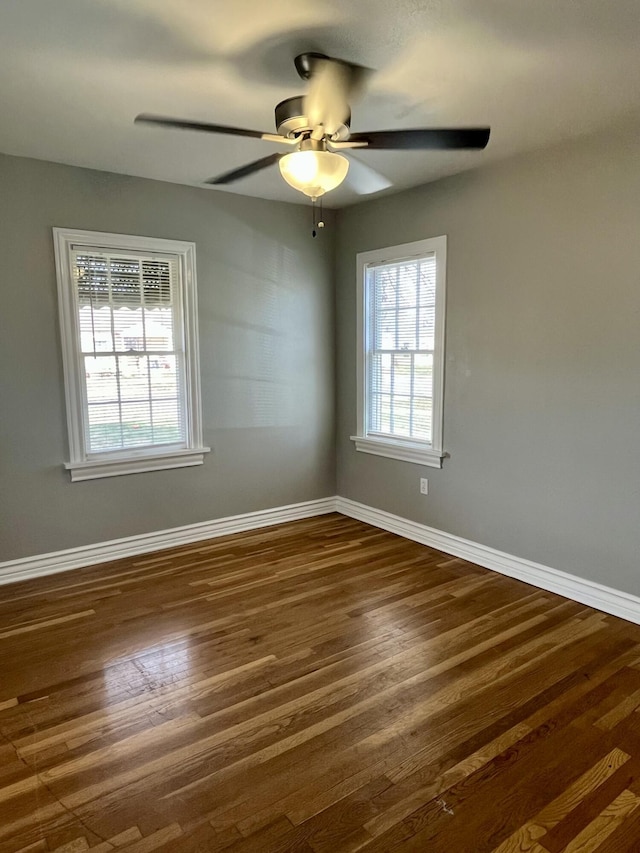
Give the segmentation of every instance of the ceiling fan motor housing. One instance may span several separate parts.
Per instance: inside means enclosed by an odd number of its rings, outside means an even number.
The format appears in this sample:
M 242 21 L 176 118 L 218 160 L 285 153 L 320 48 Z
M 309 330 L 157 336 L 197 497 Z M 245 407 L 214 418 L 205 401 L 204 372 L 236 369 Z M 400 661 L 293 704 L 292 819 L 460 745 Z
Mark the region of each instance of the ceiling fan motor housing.
M 292 138 L 309 133 L 314 129 L 310 126 L 308 118 L 304 115 L 304 96 L 294 96 L 279 103 L 275 109 L 275 122 L 278 133 L 287 138 Z M 350 132 L 350 125 L 351 113 L 344 122 L 330 138 L 334 141 L 343 141 L 349 138 Z

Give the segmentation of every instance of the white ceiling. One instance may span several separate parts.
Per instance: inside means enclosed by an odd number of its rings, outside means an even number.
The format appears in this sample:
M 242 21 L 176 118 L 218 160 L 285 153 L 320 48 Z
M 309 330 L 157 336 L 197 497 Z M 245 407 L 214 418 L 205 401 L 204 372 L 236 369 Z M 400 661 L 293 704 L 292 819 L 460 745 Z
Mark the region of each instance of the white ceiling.
M 275 144 L 254 140 L 132 125 L 135 114 L 148 112 L 274 131 L 273 108 L 278 101 L 304 91 L 291 60 L 303 50 L 317 50 L 376 69 L 365 95 L 353 107 L 353 131 L 409 127 L 491 125 L 492 138 L 485 152 L 358 152 L 357 157 L 393 180 L 393 190 L 409 187 L 640 114 L 640 5 L 634 0 L 226 0 L 0 0 L 0 152 L 193 185 L 279 149 Z M 304 198 L 284 183 L 275 167 L 224 189 L 209 189 L 296 202 Z M 345 185 L 326 198 L 334 207 L 352 203 L 357 197 Z

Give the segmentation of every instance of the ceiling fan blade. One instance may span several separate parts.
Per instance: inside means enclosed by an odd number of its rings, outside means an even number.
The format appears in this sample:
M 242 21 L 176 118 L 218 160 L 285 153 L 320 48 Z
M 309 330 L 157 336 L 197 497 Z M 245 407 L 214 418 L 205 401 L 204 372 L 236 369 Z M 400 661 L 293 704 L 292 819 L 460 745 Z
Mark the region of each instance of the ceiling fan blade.
M 386 130 L 351 134 L 348 142 L 363 142 L 371 149 L 425 150 L 430 149 L 442 150 L 465 149 L 484 149 L 489 141 L 490 128 L 469 128 L 447 129 L 439 128 L 427 129 Z
M 338 152 L 342 150 L 356 149 L 361 148 L 359 149 L 367 148 L 368 144 L 364 141 L 354 142 L 350 140 L 348 141 L 334 141 L 332 140 L 327 143 L 329 150 Z
M 312 129 L 322 128 L 327 135 L 332 136 L 351 117 L 350 100 L 354 97 L 370 71 L 364 67 L 327 57 L 309 55 L 313 57 L 310 64 L 309 87 L 304 100 L 304 111 Z
M 191 130 L 255 138 L 287 144 L 295 144 L 295 140 L 289 140 L 276 134 L 217 124 L 178 119 L 148 114 L 140 114 L 135 118 L 134 122 L 162 126 L 172 128 Z
M 354 191 L 360 195 L 367 195 L 378 192 L 392 186 L 392 182 L 383 175 L 354 157 L 348 157 L 350 165 L 346 180 L 348 184 Z
M 204 183 L 214 185 L 222 185 L 234 182 L 277 163 L 284 155 L 279 153 L 274 153 L 258 160 L 209 179 Z

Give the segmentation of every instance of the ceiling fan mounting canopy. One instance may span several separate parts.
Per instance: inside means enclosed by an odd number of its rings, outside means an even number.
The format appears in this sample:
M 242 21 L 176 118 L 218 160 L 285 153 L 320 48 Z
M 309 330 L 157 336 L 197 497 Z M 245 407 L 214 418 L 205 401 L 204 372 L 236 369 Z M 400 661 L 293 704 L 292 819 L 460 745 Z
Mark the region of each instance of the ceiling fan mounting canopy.
M 331 58 L 324 54 L 316 52 L 305 52 L 294 57 L 294 64 L 297 72 L 301 79 L 308 81 L 312 76 L 317 66 L 319 61 L 327 60 L 331 61 Z
M 488 127 L 462 128 L 428 128 L 351 132 L 351 100 L 358 95 L 371 69 L 315 52 L 299 54 L 293 61 L 299 76 L 309 84 L 306 94 L 288 98 L 275 106 L 276 133 L 146 114 L 138 115 L 134 121 L 151 125 L 254 138 L 286 146 L 291 152 L 274 153 L 241 167 L 209 179 L 206 184 L 221 185 L 231 183 L 278 163 L 285 180 L 297 189 L 314 198 L 338 186 L 347 176 L 350 161 L 338 152 L 349 149 L 408 150 L 428 150 L 483 149 L 488 143 L 490 132 Z M 390 182 L 357 160 L 353 160 L 354 171 L 360 170 L 360 178 L 354 182 L 355 191 L 366 194 L 388 186 Z M 364 172 L 370 173 L 362 180 Z

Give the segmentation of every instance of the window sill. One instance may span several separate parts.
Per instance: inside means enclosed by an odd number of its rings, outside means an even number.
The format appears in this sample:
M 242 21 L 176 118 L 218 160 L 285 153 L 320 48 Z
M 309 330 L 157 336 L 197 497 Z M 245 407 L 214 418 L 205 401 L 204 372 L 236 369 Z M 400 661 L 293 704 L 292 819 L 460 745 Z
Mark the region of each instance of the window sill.
M 211 450 L 207 447 L 174 451 L 161 454 L 133 456 L 125 458 L 99 459 L 82 462 L 65 463 L 65 468 L 69 471 L 72 482 L 138 473 L 200 465 L 204 463 L 204 454 Z
M 391 439 L 384 439 L 360 436 L 351 436 L 351 439 L 355 444 L 358 451 L 414 463 L 436 468 L 442 468 L 442 460 L 445 455 L 443 451 L 437 451 L 415 442 L 403 441 L 395 441 Z

